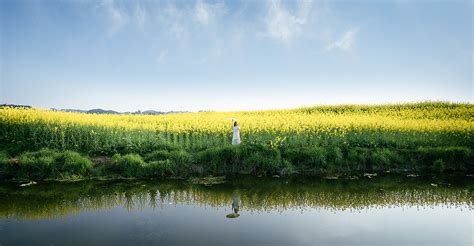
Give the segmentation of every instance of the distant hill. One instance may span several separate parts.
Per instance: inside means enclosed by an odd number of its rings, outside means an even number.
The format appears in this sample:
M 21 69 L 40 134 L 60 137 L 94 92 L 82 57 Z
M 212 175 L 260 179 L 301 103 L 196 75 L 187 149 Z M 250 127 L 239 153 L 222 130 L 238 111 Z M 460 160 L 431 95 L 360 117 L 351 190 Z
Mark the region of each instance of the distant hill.
M 87 111 L 86 110 L 70 109 L 58 109 L 52 108 L 52 110 L 57 111 L 71 112 L 82 113 L 87 113 Z
M 189 111 L 169 111 L 167 112 L 151 110 L 140 111 L 140 110 L 133 112 L 119 112 L 112 110 L 100 109 L 100 108 L 88 110 L 74 109 L 62 109 L 52 108 L 50 109 L 54 111 L 71 112 L 77 113 L 94 114 L 134 114 L 151 115 L 172 114 L 182 113 L 186 113 Z M 26 105 L 4 104 L 0 104 L 0 107 L 4 107 L 25 108 L 32 108 L 32 106 Z
M 152 115 L 166 114 L 168 112 L 164 112 L 152 110 L 148 110 L 141 112 L 141 114 Z
M 93 109 L 86 111 L 86 113 L 93 114 L 119 114 L 121 113 L 112 110 L 96 109 Z
M 23 105 L 7 104 L 0 104 L 0 107 L 6 107 L 21 108 L 31 108 L 31 106 L 27 105 Z
M 52 110 L 67 112 L 83 113 L 88 114 L 128 114 L 155 115 L 168 114 L 185 113 L 189 111 L 170 111 L 166 112 L 160 111 L 150 110 L 140 111 L 140 110 L 133 112 L 119 112 L 112 110 L 107 110 L 98 108 L 98 109 L 85 110 L 73 109 L 55 109 L 53 108 Z

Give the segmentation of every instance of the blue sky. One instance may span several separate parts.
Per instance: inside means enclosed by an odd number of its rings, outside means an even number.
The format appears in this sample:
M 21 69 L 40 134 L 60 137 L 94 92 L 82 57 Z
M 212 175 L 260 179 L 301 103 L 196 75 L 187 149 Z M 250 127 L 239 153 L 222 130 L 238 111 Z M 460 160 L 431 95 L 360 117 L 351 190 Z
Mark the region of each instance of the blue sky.
M 96 0 L 50 1 L 1 0 L 1 66 L 0 103 L 28 104 L 38 107 L 74 108 L 89 109 L 98 107 L 123 111 L 152 109 L 159 110 L 245 110 L 275 108 L 289 108 L 307 105 L 353 103 L 385 103 L 442 100 L 473 103 L 472 1 L 246 1 L 133 1 Z

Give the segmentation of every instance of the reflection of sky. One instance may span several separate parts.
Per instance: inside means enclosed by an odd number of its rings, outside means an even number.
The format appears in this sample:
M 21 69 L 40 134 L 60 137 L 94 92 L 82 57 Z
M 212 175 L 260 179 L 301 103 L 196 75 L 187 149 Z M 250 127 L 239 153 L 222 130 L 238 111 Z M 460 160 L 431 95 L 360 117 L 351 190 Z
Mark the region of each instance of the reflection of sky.
M 125 245 L 153 244 L 168 245 L 260 245 L 264 244 L 277 245 L 335 245 L 339 244 L 364 245 L 472 245 L 472 211 L 465 207 L 449 208 L 445 206 L 421 207 L 387 207 L 354 211 L 333 211 L 309 208 L 292 210 L 263 212 L 246 212 L 244 204 L 238 219 L 229 219 L 225 217 L 230 211 L 230 202 L 228 207 L 213 208 L 194 205 L 180 205 L 168 204 L 161 208 L 152 209 L 148 207 L 127 212 L 123 207 L 84 212 L 62 219 L 24 221 L 0 220 L 0 244 L 34 244 L 73 245 L 108 244 Z

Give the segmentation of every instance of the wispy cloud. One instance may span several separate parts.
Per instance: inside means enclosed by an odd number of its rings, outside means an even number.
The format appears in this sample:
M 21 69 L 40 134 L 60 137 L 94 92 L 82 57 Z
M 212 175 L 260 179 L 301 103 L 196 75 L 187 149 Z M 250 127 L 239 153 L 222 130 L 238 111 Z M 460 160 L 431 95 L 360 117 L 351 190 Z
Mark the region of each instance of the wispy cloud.
M 147 13 L 145 8 L 143 8 L 140 4 L 136 3 L 138 4 L 135 7 L 134 15 L 138 26 L 142 29 L 145 22 L 147 17 Z
M 228 51 L 232 48 L 222 48 L 225 44 L 218 44 L 221 42 L 225 43 L 230 47 L 239 47 L 248 40 L 243 40 L 255 35 L 290 45 L 297 39 L 322 40 L 321 48 L 327 51 L 336 50 L 349 51 L 353 48 L 358 31 L 357 27 L 346 32 L 337 40 L 330 39 L 330 18 L 325 18 L 328 14 L 328 7 L 323 3 L 315 3 L 311 0 L 286 1 L 282 0 L 272 0 L 254 5 L 243 5 L 230 8 L 222 1 L 197 0 L 183 4 L 172 2 L 159 2 L 151 4 L 146 2 L 136 1 L 131 3 L 114 0 L 102 0 L 99 9 L 106 19 L 108 36 L 112 36 L 126 28 L 137 28 L 158 40 L 156 47 L 167 51 L 161 53 L 156 60 L 160 63 L 171 54 L 180 53 L 192 46 L 195 40 L 207 40 L 202 46 L 206 62 L 218 60 L 223 54 L 236 51 Z M 260 10 L 249 11 L 250 6 L 264 8 Z M 196 54 L 202 50 L 191 50 Z M 258 16 L 263 12 L 263 18 Z M 243 14 L 247 10 L 248 15 Z
M 168 50 L 162 50 L 156 60 L 159 64 L 161 64 L 165 62 L 165 59 L 168 54 Z
M 302 33 L 303 27 L 307 22 L 308 17 L 311 11 L 312 5 L 312 1 L 308 0 L 303 0 L 298 2 L 297 14 L 292 14 L 289 9 L 284 6 L 280 0 L 270 0 L 268 4 L 267 14 L 265 18 L 266 30 L 264 34 L 265 36 L 279 40 L 284 42 L 288 42 L 297 37 Z
M 187 19 L 188 14 L 187 9 L 181 9 L 176 7 L 173 3 L 169 3 L 158 11 L 157 16 L 158 14 L 158 23 L 156 23 L 159 27 L 162 32 L 161 34 L 175 40 L 181 41 L 185 39 L 190 36 L 188 32 L 189 32 L 188 17 Z
M 344 51 L 348 51 L 352 50 L 353 46 L 354 46 L 355 40 L 359 30 L 358 28 L 354 28 L 350 30 L 345 32 L 339 39 L 330 44 L 326 47 L 326 51 L 330 51 L 336 49 L 338 49 Z
M 129 18 L 125 11 L 119 8 L 113 0 L 105 0 L 102 2 L 102 6 L 106 13 L 109 19 L 111 24 L 110 27 L 108 31 L 108 35 L 112 35 L 119 31 L 128 21 Z
M 207 25 L 214 20 L 215 17 L 222 14 L 226 12 L 226 8 L 224 3 L 209 4 L 200 0 L 198 0 L 196 3 L 194 10 L 197 22 L 203 25 Z

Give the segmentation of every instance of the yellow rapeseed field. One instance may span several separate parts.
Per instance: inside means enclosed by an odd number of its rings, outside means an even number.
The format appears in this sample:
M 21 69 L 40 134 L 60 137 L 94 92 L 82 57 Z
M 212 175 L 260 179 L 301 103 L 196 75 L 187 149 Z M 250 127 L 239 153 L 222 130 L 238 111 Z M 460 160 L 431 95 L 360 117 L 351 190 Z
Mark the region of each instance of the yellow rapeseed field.
M 71 127 L 92 126 L 123 130 L 141 130 L 177 133 L 208 133 L 223 134 L 228 133 L 232 123 L 229 118 L 237 118 L 242 132 L 248 134 L 265 132 L 266 133 L 297 133 L 338 132 L 342 134 L 346 131 L 360 131 L 373 130 L 414 132 L 452 132 L 470 135 L 474 130 L 474 108 L 470 105 L 466 105 L 454 109 L 440 108 L 428 112 L 418 109 L 397 111 L 388 109 L 367 111 L 361 110 L 354 110 L 343 112 L 329 111 L 325 112 L 303 108 L 294 110 L 277 110 L 241 112 L 208 112 L 155 115 L 119 115 L 74 113 L 39 109 L 22 109 L 5 107 L 0 109 L 0 119 L 3 123 L 25 125 L 38 123 L 57 126 Z
M 429 103 L 382 105 L 350 105 L 307 107 L 289 110 L 244 111 L 236 112 L 207 112 L 152 115 L 119 115 L 74 113 L 41 109 L 0 107 L 0 124 L 1 140 L 10 144 L 22 145 L 24 149 L 30 146 L 113 153 L 118 147 L 140 151 L 146 145 L 153 145 L 157 142 L 171 143 L 187 148 L 202 148 L 230 144 L 232 122 L 229 118 L 237 118 L 240 126 L 243 142 L 256 142 L 278 144 L 284 141 L 295 146 L 329 144 L 346 144 L 358 146 L 427 146 L 469 146 L 473 144 L 474 122 L 474 108 L 471 104 Z

